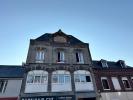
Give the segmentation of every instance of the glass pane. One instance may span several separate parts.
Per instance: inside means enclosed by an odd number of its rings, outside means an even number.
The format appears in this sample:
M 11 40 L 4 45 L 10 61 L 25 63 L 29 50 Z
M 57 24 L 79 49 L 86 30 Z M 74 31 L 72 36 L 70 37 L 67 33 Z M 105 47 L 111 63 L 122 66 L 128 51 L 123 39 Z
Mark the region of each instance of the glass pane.
M 80 82 L 80 78 L 79 75 L 75 75 L 75 82 Z
M 91 82 L 90 76 L 86 76 L 86 82 Z
M 58 83 L 58 79 L 57 75 L 53 75 L 52 78 L 52 82 L 54 83 Z
M 64 83 L 64 75 L 59 75 L 59 83 Z
M 85 75 L 80 75 L 80 78 L 81 82 L 86 82 L 86 78 Z
M 2 92 L 4 84 L 4 81 L 0 81 L 0 92 Z
M 27 83 L 33 83 L 34 76 L 32 75 L 28 75 L 27 79 Z
M 45 83 L 47 80 L 47 76 L 42 76 L 41 81 L 41 83 Z
M 68 76 L 65 76 L 65 83 L 70 83 L 70 76 L 66 75 Z
M 130 86 L 128 80 L 123 80 L 123 85 L 124 83 L 125 88 L 130 88 Z
M 102 79 L 102 82 L 104 89 L 109 89 L 108 81 L 106 79 Z
M 33 82 L 37 83 L 40 83 L 40 76 L 35 76 L 35 81 Z

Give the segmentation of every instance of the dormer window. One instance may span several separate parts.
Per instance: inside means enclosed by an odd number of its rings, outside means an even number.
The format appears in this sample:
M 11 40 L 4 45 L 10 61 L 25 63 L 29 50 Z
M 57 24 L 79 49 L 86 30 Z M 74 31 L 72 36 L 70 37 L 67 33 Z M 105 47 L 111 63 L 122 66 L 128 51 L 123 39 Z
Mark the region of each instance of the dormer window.
M 101 63 L 103 68 L 108 68 L 108 65 L 106 60 L 101 59 Z
M 36 53 L 36 63 L 43 63 L 44 61 L 45 51 L 44 53 L 44 48 L 37 48 Z
M 83 54 L 82 52 L 76 52 L 76 62 L 78 63 L 82 63 L 83 64 L 84 63 Z
M 65 61 L 64 51 L 58 51 L 58 58 L 57 62 L 60 63 L 64 63 Z
M 119 65 L 123 68 L 127 68 L 126 67 L 125 61 L 121 60 L 117 61 L 121 64 Z

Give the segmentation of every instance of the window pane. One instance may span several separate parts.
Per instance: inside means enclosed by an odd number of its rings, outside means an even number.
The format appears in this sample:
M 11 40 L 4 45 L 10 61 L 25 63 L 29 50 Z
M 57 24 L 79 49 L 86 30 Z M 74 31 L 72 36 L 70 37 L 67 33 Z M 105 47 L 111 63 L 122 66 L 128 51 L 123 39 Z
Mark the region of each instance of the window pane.
M 54 83 L 58 83 L 58 79 L 57 75 L 53 75 L 52 80 L 53 78 L 52 82 Z
M 77 52 L 76 55 L 76 62 L 79 62 L 79 57 Z
M 40 76 L 35 76 L 35 81 L 33 82 L 37 83 L 40 83 Z
M 129 84 L 128 80 L 123 80 L 123 85 L 124 83 L 125 88 L 130 88 L 130 84 Z
M 70 76 L 65 76 L 65 83 L 70 83 Z
M 81 82 L 86 82 L 86 78 L 85 75 L 80 75 L 80 78 Z
M 41 83 L 45 83 L 47 80 L 47 76 L 42 76 L 41 81 Z
M 90 76 L 86 76 L 86 82 L 91 82 Z
M 109 89 L 109 87 L 107 79 L 102 79 L 103 88 L 105 89 Z
M 4 84 L 4 81 L 1 80 L 0 83 L 0 92 L 2 92 Z
M 28 75 L 27 79 L 27 83 L 33 83 L 34 76 L 32 75 Z
M 59 83 L 64 83 L 64 75 L 59 75 Z
M 75 75 L 75 82 L 80 82 L 80 78 L 79 75 Z

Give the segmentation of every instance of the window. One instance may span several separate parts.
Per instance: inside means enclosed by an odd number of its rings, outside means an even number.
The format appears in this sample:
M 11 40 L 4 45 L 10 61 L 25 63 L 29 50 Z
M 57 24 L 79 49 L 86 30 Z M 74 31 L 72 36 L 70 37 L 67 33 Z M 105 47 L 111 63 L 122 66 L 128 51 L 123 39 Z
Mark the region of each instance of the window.
M 70 75 L 65 74 L 67 75 L 63 74 L 56 74 L 58 75 L 53 75 L 52 78 L 52 82 L 55 83 L 70 83 Z
M 47 80 L 48 74 L 47 72 L 39 70 L 38 71 L 36 70 L 32 71 L 30 71 L 27 76 L 27 83 L 33 84 L 38 83 L 45 83 L 49 80 Z
M 64 51 L 59 51 L 58 54 L 58 61 L 57 62 L 65 63 L 64 62 L 64 58 L 65 60 L 64 55 Z
M 7 85 L 7 80 L 0 80 L 0 93 L 4 93 Z
M 108 82 L 107 77 L 103 77 L 101 78 L 103 89 L 106 90 L 110 90 L 110 88 Z
M 122 81 L 124 86 L 126 89 L 130 89 L 131 87 L 127 78 L 126 77 L 122 77 Z
M 76 62 L 79 63 L 84 63 L 83 54 L 82 52 L 76 52 Z
M 45 54 L 44 52 L 44 48 L 37 48 L 36 53 L 36 62 L 39 63 L 43 63 Z
M 91 80 L 90 76 L 89 76 L 85 74 L 77 74 L 79 75 L 75 75 L 75 82 L 81 82 L 82 83 L 87 82 L 91 82 Z
M 112 77 L 112 80 L 115 90 L 121 90 L 121 88 L 118 80 L 117 77 Z
M 107 68 L 108 66 L 107 61 L 102 59 L 101 60 L 102 66 L 103 68 Z

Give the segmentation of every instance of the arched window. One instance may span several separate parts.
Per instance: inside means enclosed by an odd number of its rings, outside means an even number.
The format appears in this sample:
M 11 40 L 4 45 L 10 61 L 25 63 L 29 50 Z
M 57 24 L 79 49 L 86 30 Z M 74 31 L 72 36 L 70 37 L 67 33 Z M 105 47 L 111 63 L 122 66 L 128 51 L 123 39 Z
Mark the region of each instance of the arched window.
M 85 70 L 78 70 L 74 72 L 75 88 L 78 92 L 79 91 L 85 90 L 86 91 L 93 90 L 94 89 L 91 76 L 90 72 Z
M 27 76 L 26 85 L 25 92 L 29 93 L 32 92 L 46 92 L 47 91 L 48 77 L 48 72 L 41 70 L 35 70 L 28 72 Z M 41 87 L 42 86 L 44 87 Z
M 56 92 L 60 91 L 58 92 L 63 91 L 71 91 L 71 77 L 70 72 L 63 70 L 56 70 L 58 71 L 54 71 L 52 74 L 52 91 Z

